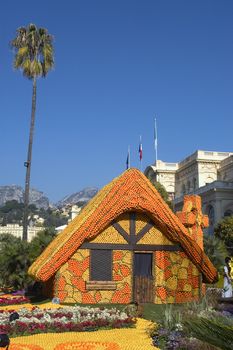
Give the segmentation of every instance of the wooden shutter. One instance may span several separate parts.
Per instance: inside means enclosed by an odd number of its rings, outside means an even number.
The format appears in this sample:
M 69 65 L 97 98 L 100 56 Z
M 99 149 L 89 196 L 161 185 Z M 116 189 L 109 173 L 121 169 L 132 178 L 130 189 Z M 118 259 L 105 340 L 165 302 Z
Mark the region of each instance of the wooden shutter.
M 112 251 L 110 250 L 91 250 L 91 270 L 90 268 L 91 276 L 91 280 L 96 281 L 111 281 L 112 279 Z

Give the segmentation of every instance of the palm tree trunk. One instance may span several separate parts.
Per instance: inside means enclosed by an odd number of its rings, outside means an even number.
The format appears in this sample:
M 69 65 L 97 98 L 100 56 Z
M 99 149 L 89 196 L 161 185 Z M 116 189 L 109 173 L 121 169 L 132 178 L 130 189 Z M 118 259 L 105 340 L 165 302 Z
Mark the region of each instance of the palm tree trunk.
M 36 103 L 36 77 L 34 77 L 33 80 L 33 86 L 32 101 L 31 118 L 30 129 L 29 142 L 28 147 L 27 162 L 25 162 L 26 170 L 25 184 L 24 199 L 24 206 L 23 225 L 23 240 L 27 241 L 28 239 L 28 212 L 29 200 L 30 180 L 31 167 L 32 151 L 33 140 L 34 128 L 35 121 Z

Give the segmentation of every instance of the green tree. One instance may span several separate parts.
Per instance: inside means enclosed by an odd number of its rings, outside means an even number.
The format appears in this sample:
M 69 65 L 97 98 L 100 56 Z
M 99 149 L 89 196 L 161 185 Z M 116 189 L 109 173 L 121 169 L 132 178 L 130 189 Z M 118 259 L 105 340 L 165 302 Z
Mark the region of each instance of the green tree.
M 15 200 L 10 200 L 12 201 L 7 201 L 4 206 L 0 207 L 0 221 L 4 227 L 6 225 L 9 223 L 16 223 L 20 224 L 22 222 L 23 218 L 24 209 L 24 205 L 23 203 L 19 203 Z M 28 207 L 28 215 L 31 216 L 38 213 L 38 210 L 34 204 L 30 204 Z
M 169 196 L 164 186 L 159 182 L 157 182 L 153 183 L 154 186 L 166 203 L 167 202 L 169 201 Z
M 0 283 L 2 287 L 12 287 L 15 289 L 22 289 L 27 287 L 31 280 L 27 273 L 28 267 L 30 266 L 31 262 L 29 258 L 29 243 L 9 234 L 1 234 L 0 237 Z
M 49 211 L 43 216 L 41 216 L 45 219 L 44 226 L 47 227 L 53 228 L 67 224 L 67 217 L 58 212 L 54 211 L 49 212 Z
M 45 28 L 37 28 L 35 24 L 30 24 L 26 27 L 21 27 L 17 29 L 17 35 L 11 42 L 11 46 L 15 51 L 14 68 L 22 70 L 24 76 L 33 81 L 32 103 L 31 116 L 27 161 L 25 162 L 26 170 L 24 200 L 23 234 L 23 240 L 27 240 L 28 212 L 29 199 L 30 179 L 32 155 L 33 136 L 34 132 L 36 105 L 37 83 L 37 78 L 41 77 L 45 77 L 54 64 L 52 37 Z
M 48 245 L 56 236 L 56 233 L 54 229 L 45 229 L 37 234 L 32 240 L 30 243 L 29 250 L 29 256 L 31 263 L 37 258 Z
M 226 247 L 223 241 L 221 240 L 217 237 L 213 235 L 208 234 L 204 234 L 204 250 L 206 254 L 209 258 L 212 263 L 218 271 L 222 273 L 222 269 L 225 262 L 225 258 L 228 254 Z
M 158 181 L 154 182 L 149 178 L 149 179 L 154 187 L 155 187 L 158 192 L 162 198 L 168 205 L 172 210 L 172 204 L 169 198 L 169 195 L 164 186 L 159 182 Z
M 53 239 L 56 235 L 55 230 L 50 229 L 46 229 L 46 230 L 39 232 L 36 237 L 34 237 L 32 241 L 28 242 L 9 234 L 0 234 L 0 287 L 12 287 L 15 289 L 23 289 L 28 287 L 33 281 L 31 277 L 27 273 L 29 267 L 32 263 L 42 252 Z
M 233 216 L 228 216 L 230 217 L 226 217 L 219 222 L 215 228 L 214 231 L 215 236 L 217 237 L 224 242 L 228 251 L 230 255 L 233 255 Z

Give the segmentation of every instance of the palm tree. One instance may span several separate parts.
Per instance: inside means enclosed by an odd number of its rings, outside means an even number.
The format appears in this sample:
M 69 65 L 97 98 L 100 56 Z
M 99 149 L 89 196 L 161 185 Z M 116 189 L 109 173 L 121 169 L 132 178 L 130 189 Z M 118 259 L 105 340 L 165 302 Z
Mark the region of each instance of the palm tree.
M 37 78 L 41 77 L 45 77 L 54 64 L 53 49 L 53 38 L 45 28 L 37 28 L 35 24 L 30 24 L 26 27 L 21 27 L 17 29 L 17 35 L 11 42 L 11 47 L 15 50 L 14 67 L 22 71 L 24 76 L 33 81 L 32 104 L 30 129 L 27 160 L 24 164 L 26 167 L 25 189 L 24 196 L 24 206 L 23 229 L 23 240 L 27 240 L 28 214 L 30 179 L 32 152 L 33 137 L 35 120 L 36 102 Z

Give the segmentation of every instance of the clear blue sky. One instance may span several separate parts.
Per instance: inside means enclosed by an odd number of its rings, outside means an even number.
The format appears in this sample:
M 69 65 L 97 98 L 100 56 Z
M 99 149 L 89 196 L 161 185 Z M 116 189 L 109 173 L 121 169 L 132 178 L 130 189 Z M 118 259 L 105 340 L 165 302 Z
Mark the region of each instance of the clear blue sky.
M 38 81 L 37 107 L 31 178 L 31 186 L 43 191 L 54 202 L 89 185 L 100 188 L 124 171 L 128 145 L 131 145 L 131 165 L 139 168 L 138 143 L 141 134 L 143 146 L 143 170 L 148 165 L 154 163 L 155 155 L 153 144 L 153 123 L 156 114 L 158 131 L 158 158 L 168 162 L 176 162 L 198 149 L 224 151 L 233 151 L 233 0 L 69 0 L 65 1 L 43 0 L 38 2 L 9 0 L 1 4 L 0 21 L 1 25 L 0 44 L 0 112 L 1 116 L 0 135 L 1 160 L 0 185 L 18 184 L 24 186 L 25 170 L 23 163 L 26 159 L 31 105 L 32 83 L 12 68 L 13 54 L 8 44 L 14 36 L 18 27 L 34 23 L 38 26 L 46 27 L 55 38 L 55 69 L 45 78 Z

